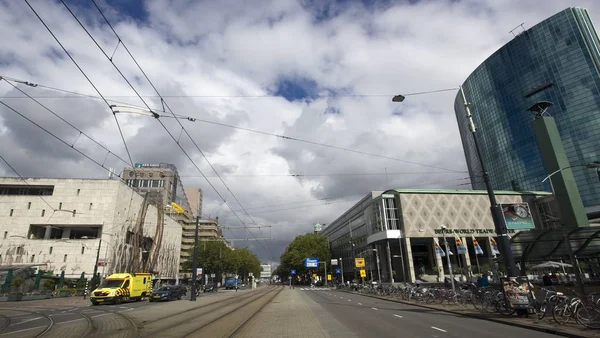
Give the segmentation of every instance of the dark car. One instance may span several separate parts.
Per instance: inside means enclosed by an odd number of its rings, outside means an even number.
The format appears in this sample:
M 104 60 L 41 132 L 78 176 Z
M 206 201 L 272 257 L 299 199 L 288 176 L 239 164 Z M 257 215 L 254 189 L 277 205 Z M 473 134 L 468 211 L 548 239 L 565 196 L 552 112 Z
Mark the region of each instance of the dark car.
M 203 292 L 216 292 L 217 290 L 217 285 L 215 284 L 208 284 L 203 287 Z
M 155 291 L 153 291 L 152 295 L 149 300 L 151 302 L 155 301 L 180 300 L 181 298 L 181 294 L 177 287 L 173 286 L 163 286 L 161 287 Z
M 188 291 L 187 286 L 181 284 L 179 285 L 173 286 L 177 289 L 181 296 L 186 296 Z

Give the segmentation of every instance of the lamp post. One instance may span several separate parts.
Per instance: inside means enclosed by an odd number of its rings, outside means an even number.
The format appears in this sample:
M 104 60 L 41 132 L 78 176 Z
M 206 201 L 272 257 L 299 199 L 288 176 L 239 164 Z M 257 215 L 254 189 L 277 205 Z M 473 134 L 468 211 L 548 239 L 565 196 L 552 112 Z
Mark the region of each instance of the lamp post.
M 446 250 L 446 254 L 447 264 L 449 271 L 452 289 L 454 293 L 455 291 L 455 282 L 454 278 L 453 271 L 450 259 L 450 252 L 446 236 L 446 231 L 447 227 L 446 226 L 442 224 L 441 226 L 445 246 Z
M 196 301 L 196 292 L 197 284 L 196 286 L 197 278 L 198 253 L 198 243 L 199 221 L 200 217 L 199 214 L 196 218 L 195 231 L 194 247 L 193 254 L 192 277 L 192 284 L 190 300 L 192 301 Z
M 459 88 L 463 101 L 470 131 L 471 131 L 476 152 L 481 169 L 488 196 L 490 203 L 490 210 L 495 229 L 498 236 L 498 244 L 502 254 L 507 271 L 507 276 L 513 279 L 517 277 L 518 273 L 511 248 L 508 236 L 502 208 L 497 202 L 483 158 L 476 129 L 470 109 L 462 85 Z M 392 100 L 394 102 L 402 102 L 406 98 L 402 95 L 395 95 Z
M 344 283 L 344 279 L 343 264 L 342 258 L 341 257 L 339 258 L 341 273 L 341 279 L 343 285 Z

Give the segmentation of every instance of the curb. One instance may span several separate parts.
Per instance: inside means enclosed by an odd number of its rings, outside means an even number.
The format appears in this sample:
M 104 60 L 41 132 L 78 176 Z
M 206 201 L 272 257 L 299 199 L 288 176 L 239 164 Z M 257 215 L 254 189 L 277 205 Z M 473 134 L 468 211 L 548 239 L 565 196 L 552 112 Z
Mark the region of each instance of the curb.
M 437 308 L 425 305 L 413 303 L 401 300 L 391 299 L 373 295 L 364 294 L 348 291 L 342 290 L 342 292 L 366 296 L 372 298 L 389 301 L 434 310 L 458 315 L 471 318 L 488 321 L 511 326 L 518 327 L 535 331 L 547 333 L 565 337 L 574 338 L 589 338 L 589 335 L 577 334 L 570 333 L 554 329 L 541 327 L 531 326 L 524 324 L 513 322 L 509 322 L 493 318 L 487 318 L 476 314 L 462 313 L 450 310 Z

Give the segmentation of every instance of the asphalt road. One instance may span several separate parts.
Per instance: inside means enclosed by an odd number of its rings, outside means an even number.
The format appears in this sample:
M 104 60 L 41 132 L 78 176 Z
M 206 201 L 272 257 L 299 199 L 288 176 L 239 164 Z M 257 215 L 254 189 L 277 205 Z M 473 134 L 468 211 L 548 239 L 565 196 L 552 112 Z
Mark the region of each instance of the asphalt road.
M 557 337 L 554 335 L 535 331 L 487 321 L 419 307 L 333 290 L 304 288 L 304 294 L 318 304 L 345 327 L 359 337 L 454 337 L 458 338 L 469 337 L 501 338 L 512 337 L 530 337 L 534 338 Z M 325 327 L 328 323 L 322 323 Z

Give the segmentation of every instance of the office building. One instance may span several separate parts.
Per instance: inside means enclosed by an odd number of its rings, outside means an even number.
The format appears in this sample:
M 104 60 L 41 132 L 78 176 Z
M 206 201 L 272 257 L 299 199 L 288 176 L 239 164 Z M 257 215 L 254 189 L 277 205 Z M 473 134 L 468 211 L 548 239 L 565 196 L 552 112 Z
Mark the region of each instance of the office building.
M 600 183 L 596 170 L 586 168 L 585 164 L 600 160 L 600 140 L 597 136 L 600 124 L 600 41 L 587 11 L 581 8 L 568 8 L 522 32 L 515 31 L 515 37 L 490 56 L 472 72 L 462 85 L 471 109 L 479 138 L 484 161 L 490 176 L 494 189 L 520 191 L 552 191 L 548 181 L 541 183 L 549 173 L 544 166 L 532 127 L 533 116 L 526 110 L 538 101 L 549 101 L 554 103 L 547 112 L 555 118 L 588 218 L 600 217 Z M 455 100 L 455 110 L 473 189 L 485 189 L 479 162 L 467 120 L 462 96 L 459 91 Z
M 488 271 L 493 263 L 492 259 L 491 240 L 497 236 L 489 208 L 490 204 L 485 190 L 409 190 L 397 189 L 385 191 L 373 191 L 366 196 L 335 220 L 322 229 L 320 235 L 328 238 L 332 258 L 341 259 L 345 280 L 353 280 L 355 272 L 360 282 L 360 270 L 365 270 L 365 280 L 378 280 L 380 274 L 382 283 L 407 281 L 415 282 L 417 277 L 424 281 L 433 282 L 442 281 L 444 276 L 449 274 L 445 257 L 436 254 L 436 242 L 445 250 L 441 225 L 447 226 L 446 235 L 452 255 L 450 259 L 454 265 L 463 267 L 462 274 L 466 277 L 478 272 L 476 266 L 480 265 L 481 271 Z M 540 210 L 547 210 L 550 192 L 528 192 L 496 191 L 497 201 L 503 205 L 509 234 L 514 237 L 520 232 L 542 227 L 543 219 L 540 215 Z M 458 236 L 467 247 L 466 253 L 458 254 L 455 241 Z M 355 269 L 354 258 L 365 258 L 365 267 Z M 475 255 L 473 238 L 477 240 L 484 254 Z M 334 279 L 341 281 L 341 276 L 333 275 Z M 516 260 L 524 260 L 520 255 Z M 462 273 L 455 270 L 457 276 Z M 379 266 L 376 262 L 379 255 Z
M 98 271 L 103 276 L 118 272 L 144 271 L 152 272 L 157 279 L 175 279 L 179 267 L 182 229 L 180 224 L 167 215 L 161 222 L 162 209 L 150 203 L 145 204 L 143 196 L 119 180 L 101 179 L 5 178 L 0 178 L 0 266 L 22 267 L 31 266 L 59 275 L 64 271 L 66 278 L 78 279 L 83 272 L 89 279 L 92 275 L 97 261 Z M 139 216 L 145 205 L 147 209 L 143 221 Z

